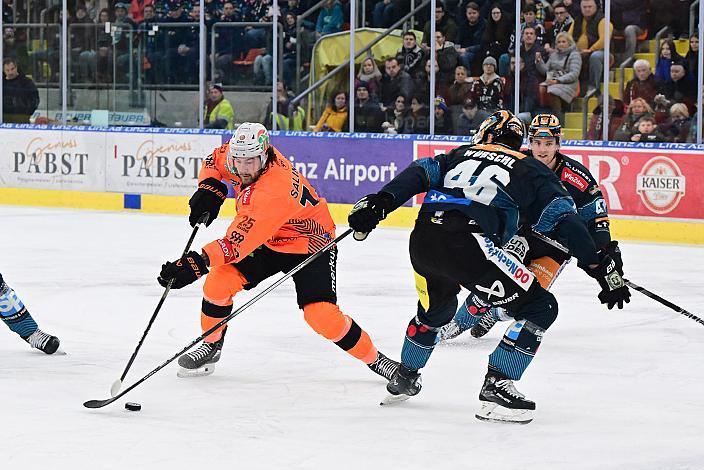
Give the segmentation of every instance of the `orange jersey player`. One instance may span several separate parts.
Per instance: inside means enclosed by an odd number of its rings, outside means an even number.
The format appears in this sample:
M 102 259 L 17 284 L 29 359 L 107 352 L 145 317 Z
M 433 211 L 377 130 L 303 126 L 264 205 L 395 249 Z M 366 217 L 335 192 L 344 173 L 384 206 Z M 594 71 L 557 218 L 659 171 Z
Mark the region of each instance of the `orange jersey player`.
M 234 295 L 243 289 L 249 289 L 276 273 L 289 271 L 335 238 L 335 226 L 324 198 L 320 198 L 308 181 L 269 142 L 268 132 L 261 124 L 245 123 L 240 125 L 229 142 L 216 149 L 204 162 L 199 177 L 198 189 L 189 202 L 191 209 L 189 220 L 193 227 L 206 213 L 206 226 L 216 218 L 227 193 L 227 186 L 220 180 L 229 180 L 237 191 L 236 207 L 237 214 L 224 236 L 206 245 L 200 254 L 192 250 L 177 261 L 164 263 L 158 281 L 164 287 L 173 279 L 172 288 L 179 289 L 206 275 L 201 313 L 201 326 L 205 332 L 231 313 Z M 293 275 L 299 307 L 303 310 L 305 319 L 314 330 L 369 366 L 376 373 L 388 379 L 399 365 L 378 351 L 365 331 L 350 317 L 342 313 L 337 304 L 335 278 L 337 247 L 333 248 Z M 226 326 L 207 336 L 199 348 L 179 358 L 179 376 L 200 376 L 212 373 L 221 353 Z

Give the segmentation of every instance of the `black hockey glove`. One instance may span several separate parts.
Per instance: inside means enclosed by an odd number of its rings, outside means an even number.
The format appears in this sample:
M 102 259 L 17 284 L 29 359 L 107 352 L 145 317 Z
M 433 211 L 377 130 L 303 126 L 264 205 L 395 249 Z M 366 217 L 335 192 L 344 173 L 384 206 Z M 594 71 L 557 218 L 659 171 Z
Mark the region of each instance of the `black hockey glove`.
M 599 251 L 600 258 L 606 255 L 610 256 L 616 264 L 616 269 L 621 276 L 623 276 L 623 263 L 620 249 L 618 246 L 618 241 L 612 240 L 611 242 Z
M 601 254 L 600 257 L 600 263 L 594 268 L 588 268 L 587 273 L 598 281 L 602 289 L 598 296 L 601 303 L 606 305 L 610 309 L 617 305 L 619 309 L 623 308 L 624 302 L 629 304 L 631 294 L 622 277 L 618 270 L 616 262 L 608 255 Z
M 172 289 L 179 289 L 191 284 L 209 272 L 206 262 L 201 255 L 194 251 L 190 251 L 181 258 L 173 262 L 167 262 L 163 265 L 160 273 L 157 279 L 159 284 L 163 287 L 167 287 L 168 284 L 173 278 Z
M 356 203 L 348 216 L 348 224 L 354 231 L 354 238 L 359 241 L 364 240 L 371 231 L 376 228 L 379 222 L 385 219 L 392 206 L 393 197 L 390 193 L 380 192 L 365 196 Z
M 191 209 L 189 220 L 190 225 L 194 228 L 206 211 L 209 215 L 205 222 L 206 228 L 217 218 L 219 211 L 227 196 L 228 189 L 226 185 L 215 178 L 210 177 L 205 179 L 199 183 L 198 188 L 189 201 L 189 205 Z

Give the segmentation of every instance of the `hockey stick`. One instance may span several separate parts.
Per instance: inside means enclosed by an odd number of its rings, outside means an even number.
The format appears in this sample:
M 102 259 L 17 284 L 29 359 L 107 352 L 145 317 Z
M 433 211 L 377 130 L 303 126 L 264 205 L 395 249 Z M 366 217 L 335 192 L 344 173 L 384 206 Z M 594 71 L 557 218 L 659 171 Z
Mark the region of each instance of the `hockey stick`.
M 158 303 L 138 344 L 127 364 L 120 378 L 113 383 L 110 390 L 111 396 L 116 396 L 119 392 L 123 382 L 137 355 L 161 308 L 164 303 L 174 281 L 173 278 L 168 284 Z M 190 249 L 200 225 L 208 221 L 209 213 L 205 212 L 199 219 L 193 229 L 182 256 L 186 255 Z
M 624 282 L 631 288 L 662 304 L 679 313 L 687 317 L 692 319 L 701 324 L 704 325 L 704 320 L 701 318 L 682 308 L 639 285 L 635 284 L 631 280 L 624 279 Z
M 704 325 L 704 320 L 699 317 L 656 294 L 643 287 L 638 285 L 627 279 L 623 278 L 624 283 L 629 287 L 673 310 L 703 325 Z M 570 253 L 565 247 L 558 242 L 537 232 L 533 231 L 533 235 L 556 248 L 568 254 Z
M 92 400 L 86 401 L 83 405 L 88 408 L 101 408 L 117 400 L 148 379 L 180 356 L 185 353 L 202 340 L 245 310 L 309 264 L 350 234 L 354 230 L 348 229 L 317 252 L 312 254 L 268 287 L 217 323 L 178 352 L 120 393 L 108 399 L 102 400 Z

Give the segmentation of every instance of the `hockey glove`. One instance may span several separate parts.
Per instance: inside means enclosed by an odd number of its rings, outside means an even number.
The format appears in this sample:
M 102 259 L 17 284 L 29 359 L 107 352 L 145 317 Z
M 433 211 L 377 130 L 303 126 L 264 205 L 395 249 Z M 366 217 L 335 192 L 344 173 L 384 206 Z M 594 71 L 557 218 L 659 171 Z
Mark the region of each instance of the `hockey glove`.
M 209 272 L 205 261 L 200 254 L 194 251 L 190 251 L 181 258 L 173 262 L 167 262 L 163 265 L 160 273 L 157 279 L 159 284 L 163 287 L 167 287 L 169 281 L 173 280 L 171 287 L 173 289 L 179 289 L 191 284 Z
M 190 225 L 194 228 L 206 211 L 209 215 L 205 223 L 206 227 L 210 225 L 217 217 L 220 209 L 226 198 L 228 190 L 227 186 L 215 178 L 211 177 L 199 182 L 198 188 L 189 201 L 189 205 L 191 209 L 189 220 Z
M 353 237 L 359 241 L 364 240 L 371 231 L 376 228 L 379 222 L 385 219 L 392 206 L 393 197 L 390 193 L 380 192 L 381 193 L 370 194 L 365 196 L 356 203 L 348 216 L 348 224 L 354 231 Z
M 623 308 L 624 302 L 629 304 L 631 294 L 622 277 L 618 270 L 616 262 L 608 255 L 601 255 L 600 263 L 594 268 L 587 269 L 587 273 L 598 281 L 602 289 L 598 296 L 601 303 L 606 305 L 610 309 L 617 305 L 619 309 Z
M 600 258 L 606 255 L 610 256 L 614 261 L 616 265 L 616 269 L 621 276 L 623 276 L 623 263 L 620 249 L 618 246 L 618 241 L 612 240 L 611 242 L 599 251 Z

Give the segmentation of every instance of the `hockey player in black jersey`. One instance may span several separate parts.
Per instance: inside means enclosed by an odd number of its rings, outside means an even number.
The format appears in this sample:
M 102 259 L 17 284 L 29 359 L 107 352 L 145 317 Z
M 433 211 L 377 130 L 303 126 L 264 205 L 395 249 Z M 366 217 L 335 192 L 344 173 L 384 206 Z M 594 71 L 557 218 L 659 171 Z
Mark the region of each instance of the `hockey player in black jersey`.
M 524 136 L 523 124 L 509 111 L 500 111 L 493 114 L 480 126 L 472 144 L 458 147 L 447 154 L 417 160 L 376 193 L 367 195 L 356 203 L 347 220 L 357 239 L 363 239 L 383 219 L 415 194 L 427 192 L 410 238 L 410 254 L 419 298 L 417 314 L 409 321 L 401 354 L 402 364 L 387 386 L 388 395 L 383 404 L 407 399 L 421 390 L 420 370 L 427 362 L 436 343 L 438 331 L 452 319 L 457 309 L 457 296 L 461 285 L 475 292 L 479 300 L 487 307 L 505 307 L 515 314 L 515 320 L 489 359 L 489 366 L 479 397 L 481 408 L 476 414 L 479 419 L 525 423 L 531 422 L 535 404 L 515 389 L 514 381 L 519 380 L 536 353 L 545 333 L 557 316 L 557 303 L 553 295 L 540 286 L 528 268 L 501 247 L 513 237 L 522 223 L 530 224 L 541 232 L 554 232 L 564 241 L 587 273 L 596 279 L 601 287 L 599 299 L 608 306 L 621 305 L 631 297 L 610 255 L 599 253 L 584 223 L 577 214 L 573 201 L 554 173 L 536 159 L 528 158 L 518 151 Z
M 616 263 L 619 273 L 623 275 L 621 254 L 617 242 L 611 239 L 607 206 L 597 182 L 588 169 L 578 162 L 559 152 L 562 129 L 558 118 L 550 114 L 540 114 L 533 119 L 529 128 L 529 149 L 523 153 L 540 161 L 556 174 L 575 202 L 578 214 L 586 224 L 592 239 L 600 252 L 609 254 Z M 543 287 L 548 290 L 570 257 L 565 251 L 534 233 L 531 227 L 525 226 L 503 247 L 530 268 Z M 501 307 L 488 308 L 474 301 L 474 295 L 470 294 L 458 310 L 454 319 L 439 331 L 441 340 L 452 339 L 469 329 L 473 337 L 483 337 L 497 321 L 512 320 L 511 314 Z M 549 237 L 556 238 L 553 234 L 545 233 Z
M 56 352 L 60 343 L 58 338 L 46 333 L 39 329 L 37 324 L 13 289 L 5 283 L 0 273 L 0 318 L 11 330 L 17 334 L 32 347 L 40 350 L 47 354 L 52 354 Z

